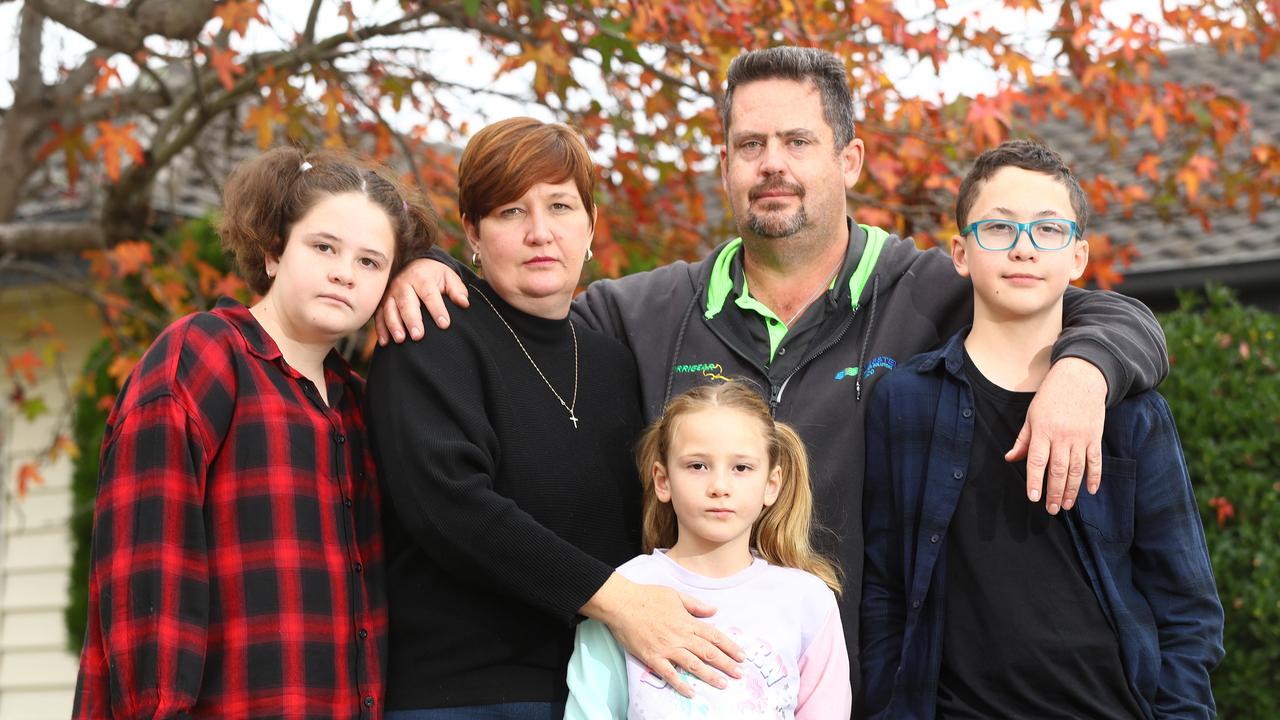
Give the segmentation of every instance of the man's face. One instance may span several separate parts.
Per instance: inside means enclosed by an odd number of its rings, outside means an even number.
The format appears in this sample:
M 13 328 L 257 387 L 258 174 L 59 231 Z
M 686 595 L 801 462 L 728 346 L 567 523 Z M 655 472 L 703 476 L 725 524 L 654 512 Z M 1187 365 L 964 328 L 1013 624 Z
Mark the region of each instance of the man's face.
M 856 138 L 837 152 L 833 131 L 824 118 L 820 92 L 812 83 L 772 78 L 736 87 L 728 136 L 721 152 L 722 180 L 741 234 L 745 237 L 766 238 L 787 238 L 810 228 L 822 235 L 838 236 L 845 222 L 845 192 L 856 182 L 862 165 L 863 143 Z

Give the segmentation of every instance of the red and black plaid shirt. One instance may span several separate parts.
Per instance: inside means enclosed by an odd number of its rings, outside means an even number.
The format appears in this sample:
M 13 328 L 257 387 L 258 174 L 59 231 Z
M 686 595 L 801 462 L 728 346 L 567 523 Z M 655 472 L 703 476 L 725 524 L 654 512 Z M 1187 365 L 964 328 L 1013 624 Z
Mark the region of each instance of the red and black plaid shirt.
M 182 318 L 158 338 L 129 377 L 108 420 L 102 451 L 92 550 L 88 628 L 81 659 L 74 713 L 75 717 L 364 718 L 381 716 L 386 619 L 378 495 L 362 412 L 363 382 L 335 352 L 326 360 L 327 407 L 312 383 L 286 364 L 276 344 L 242 305 L 223 299 L 215 310 Z

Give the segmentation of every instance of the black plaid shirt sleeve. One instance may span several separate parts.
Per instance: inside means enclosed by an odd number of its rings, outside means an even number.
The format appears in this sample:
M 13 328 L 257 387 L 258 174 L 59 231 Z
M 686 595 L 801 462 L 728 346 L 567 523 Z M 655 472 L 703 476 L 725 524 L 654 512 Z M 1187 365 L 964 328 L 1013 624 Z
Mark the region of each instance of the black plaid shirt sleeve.
M 361 412 L 362 383 L 333 355 L 325 368 L 330 404 L 321 403 L 317 390 L 284 362 L 275 345 L 242 305 L 223 303 L 217 310 L 183 319 L 160 337 L 135 369 L 110 417 L 102 451 L 90 574 L 89 619 L 76 695 L 75 717 L 372 717 L 380 714 L 381 670 L 386 640 L 377 490 Z

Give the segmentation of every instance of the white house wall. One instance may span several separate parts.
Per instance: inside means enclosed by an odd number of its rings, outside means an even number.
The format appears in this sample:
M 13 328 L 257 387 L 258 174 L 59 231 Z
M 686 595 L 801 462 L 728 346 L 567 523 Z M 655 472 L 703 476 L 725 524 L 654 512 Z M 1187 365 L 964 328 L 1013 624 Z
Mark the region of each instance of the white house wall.
M 69 652 L 63 619 L 71 558 L 69 519 L 71 511 L 70 462 L 66 457 L 40 468 L 45 483 L 32 487 L 24 501 L 15 497 L 17 469 L 49 446 L 67 401 L 66 390 L 47 369 L 41 371 L 37 393 L 44 397 L 51 410 L 35 422 L 27 422 L 10 403 L 11 386 L 6 375 L 0 377 L 0 481 L 5 491 L 0 499 L 0 671 L 0 720 L 38 720 L 42 718 L 67 718 L 70 714 L 78 659 Z M 51 321 L 67 348 L 62 360 L 68 380 L 74 380 L 92 343 L 100 336 L 92 305 L 56 287 L 27 287 L 0 290 L 0 342 L 11 357 L 23 349 L 17 334 L 33 319 Z

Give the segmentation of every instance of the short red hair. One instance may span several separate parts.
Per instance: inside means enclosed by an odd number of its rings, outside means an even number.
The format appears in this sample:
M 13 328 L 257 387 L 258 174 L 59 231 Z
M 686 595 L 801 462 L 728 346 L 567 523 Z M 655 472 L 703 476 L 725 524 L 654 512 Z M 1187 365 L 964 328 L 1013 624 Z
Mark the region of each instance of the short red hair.
M 561 123 L 546 123 L 529 117 L 516 117 L 489 124 L 473 136 L 461 156 L 458 175 L 460 213 L 466 221 L 476 224 L 498 206 L 519 199 L 534 185 L 541 182 L 556 183 L 572 180 L 593 223 L 595 217 L 594 188 L 595 172 L 585 142 L 573 129 Z

